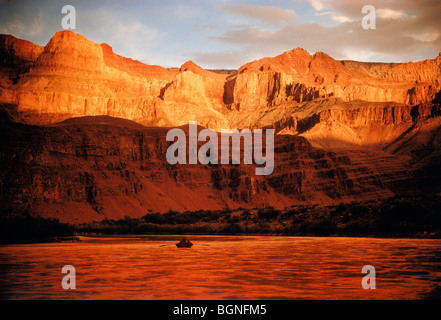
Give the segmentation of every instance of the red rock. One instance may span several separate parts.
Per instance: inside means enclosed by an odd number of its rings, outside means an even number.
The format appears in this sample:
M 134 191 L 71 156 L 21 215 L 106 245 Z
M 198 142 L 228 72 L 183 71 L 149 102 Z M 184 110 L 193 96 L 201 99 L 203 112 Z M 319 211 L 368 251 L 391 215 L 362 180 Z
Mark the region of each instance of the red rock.
M 236 74 L 220 74 L 205 70 L 189 60 L 179 68 L 168 69 L 149 65 L 115 54 L 109 45 L 93 43 L 82 36 L 69 31 L 57 32 L 44 48 L 9 36 L 0 36 L 0 92 L 2 140 L 1 203 L 4 208 L 14 210 L 32 209 L 33 213 L 72 222 L 82 222 L 145 215 L 147 211 L 190 210 L 273 206 L 279 208 L 301 203 L 332 203 L 383 198 L 407 192 L 413 194 L 420 191 L 415 182 L 435 194 L 441 192 L 438 186 L 426 183 L 432 175 L 435 182 L 439 174 L 441 113 L 439 103 L 432 100 L 440 95 L 440 73 L 441 57 L 416 63 L 390 64 L 337 61 L 323 53 L 310 54 L 301 48 L 286 52 L 276 57 L 251 62 L 241 67 Z M 271 176 L 254 176 L 254 165 L 204 166 L 200 165 L 172 166 L 165 163 L 166 127 L 186 125 L 195 119 L 199 125 L 216 129 L 273 127 L 278 134 L 275 140 L 275 170 Z M 45 127 L 10 123 L 11 119 L 33 124 L 45 124 Z M 59 124 L 49 125 L 66 119 L 85 116 Z M 144 129 L 140 124 L 158 127 Z
M 0 102 L 17 104 L 19 112 L 27 114 L 27 122 L 48 123 L 75 116 L 94 115 L 106 115 L 121 117 L 151 125 L 183 125 L 192 120 L 198 120 L 200 124 L 216 129 L 232 127 L 235 121 L 225 107 L 241 111 L 242 115 L 241 127 L 254 127 L 259 124 L 244 120 L 255 110 L 265 110 L 287 104 L 304 103 L 319 98 L 335 97 L 344 101 L 395 102 L 413 105 L 432 101 L 440 89 L 440 71 L 441 57 L 416 63 L 396 64 L 365 63 L 350 61 L 338 62 L 322 52 L 311 55 L 303 49 L 298 48 L 275 57 L 251 62 L 241 67 L 236 75 L 229 76 L 208 71 L 189 61 L 182 65 L 180 69 L 166 69 L 159 66 L 152 66 L 115 54 L 108 44 L 98 45 L 71 31 L 62 31 L 55 34 L 44 48 L 9 36 L 2 36 L 3 65 L 9 65 L 9 70 L 18 70 L 16 61 L 25 61 L 28 66 L 17 75 L 2 71 Z
M 368 150 L 336 153 L 315 148 L 303 137 L 288 135 L 275 136 L 275 172 L 268 176 L 255 176 L 255 165 L 170 165 L 166 163 L 165 153 L 169 144 L 165 138 L 168 128 L 146 128 L 129 120 L 112 118 L 105 116 L 79 118 L 48 126 L 32 126 L 10 123 L 2 123 L 0 137 L 3 165 L 0 170 L 0 204 L 4 212 L 22 212 L 26 210 L 32 215 L 58 219 L 63 222 L 76 223 L 143 216 L 149 212 L 212 210 L 243 207 L 248 209 L 271 206 L 277 208 L 300 204 L 332 204 L 352 201 L 358 197 L 368 200 L 384 199 L 395 194 L 396 184 L 408 185 L 413 183 L 414 172 L 406 169 L 406 162 L 385 152 Z
M 328 97 L 332 96 L 347 101 L 361 100 L 373 102 L 392 102 L 416 104 L 432 101 L 435 95 L 441 88 L 441 74 L 440 70 L 441 58 L 413 63 L 393 65 L 389 64 L 367 64 L 359 62 L 338 62 L 322 52 L 311 55 L 302 49 L 295 49 L 273 58 L 265 58 L 247 64 L 240 68 L 235 80 L 233 106 L 239 110 L 263 109 L 289 101 L 301 102 L 319 97 Z M 302 87 L 306 94 L 292 89 Z
M 110 46 L 106 44 L 98 45 L 71 31 L 62 31 L 55 34 L 33 64 L 31 69 L 13 86 L 9 81 L 3 85 L 0 102 L 17 104 L 19 112 L 27 114 L 27 121 L 33 123 L 48 123 L 77 116 L 94 115 L 107 115 L 135 120 L 143 124 L 164 125 L 182 125 L 197 116 L 201 124 L 219 128 L 228 125 L 218 111 L 222 109 L 223 84 L 225 76 L 206 71 L 196 65 L 192 65 L 193 72 L 147 65 L 115 54 Z M 182 116 L 182 112 L 172 112 L 179 108 L 190 117 Z

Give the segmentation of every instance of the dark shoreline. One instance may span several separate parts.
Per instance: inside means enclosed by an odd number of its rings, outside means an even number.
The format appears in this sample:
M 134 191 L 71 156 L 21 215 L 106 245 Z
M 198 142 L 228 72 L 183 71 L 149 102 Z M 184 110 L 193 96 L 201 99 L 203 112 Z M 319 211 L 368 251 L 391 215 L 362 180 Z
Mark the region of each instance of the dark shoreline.
M 231 235 L 269 235 L 292 236 L 336 236 L 359 237 L 402 238 L 441 238 L 441 197 L 395 197 L 379 202 L 355 202 L 331 206 L 303 205 L 291 207 L 282 210 L 271 208 L 246 209 L 240 208 L 235 210 L 183 212 L 184 213 L 170 211 L 164 214 L 152 213 L 136 219 L 127 217 L 120 220 L 108 220 L 74 226 L 78 234 L 113 234 L 117 235 L 132 234 L 169 234 L 178 235 L 182 234 Z
M 193 236 L 196 237 L 266 237 L 277 237 L 320 238 L 344 238 L 363 239 L 361 238 L 370 239 L 376 239 L 423 240 L 437 240 L 441 239 L 441 237 L 413 237 L 404 235 L 402 236 L 389 236 L 361 235 L 353 236 L 331 235 L 327 236 L 307 235 L 295 235 L 273 234 L 237 234 L 233 235 L 223 234 L 77 234 L 78 241 L 59 241 L 62 242 L 79 242 L 84 241 L 80 238 L 105 238 L 112 239 L 116 238 L 129 239 L 139 239 L 151 237 L 168 237 L 173 238 L 173 240 L 179 241 L 183 235 L 188 238 Z
M 191 212 L 183 212 L 149 213 L 140 218 L 127 218 L 118 220 L 107 220 L 76 225 L 62 223 L 55 219 L 45 219 L 26 215 L 0 218 L 0 244 L 69 241 L 74 241 L 78 235 L 90 236 L 103 235 L 189 235 L 283 236 L 346 237 L 441 239 L 441 197 L 396 197 L 381 201 L 354 202 L 330 206 L 308 205 L 299 205 L 283 209 L 267 208 L 246 209 L 242 208 L 211 211 L 202 210 Z

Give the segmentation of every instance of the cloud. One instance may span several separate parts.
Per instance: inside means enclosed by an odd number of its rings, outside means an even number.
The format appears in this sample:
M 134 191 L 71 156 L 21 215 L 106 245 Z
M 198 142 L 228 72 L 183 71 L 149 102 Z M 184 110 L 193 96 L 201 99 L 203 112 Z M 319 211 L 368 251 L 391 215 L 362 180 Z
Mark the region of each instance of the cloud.
M 160 38 L 160 33 L 157 29 L 149 27 L 139 21 L 135 21 L 130 23 L 124 23 L 120 22 L 114 25 L 114 31 L 110 39 L 110 43 L 124 49 L 120 54 L 136 59 L 145 59 L 146 49 L 148 49 L 155 46 L 155 41 Z
M 309 0 L 309 1 L 313 8 L 317 10 L 318 11 L 320 11 L 326 8 L 326 1 L 320 0 Z
M 328 11 L 319 11 L 321 12 L 316 12 L 315 15 L 318 16 L 332 15 L 332 12 Z
M 427 32 L 429 33 L 414 34 L 410 34 L 408 35 L 418 41 L 423 42 L 433 42 L 439 39 L 440 37 L 440 33 L 438 32 Z M 441 48 L 440 49 L 441 51 Z
M 349 59 L 367 61 L 392 61 L 403 62 L 414 56 L 429 55 L 434 59 L 441 50 L 441 20 L 438 15 L 441 10 L 441 1 L 429 0 L 423 0 L 417 3 L 412 0 L 376 0 L 370 1 L 377 10 L 377 18 L 376 29 L 366 30 L 362 28 L 361 21 L 364 16 L 360 9 L 366 4 L 365 0 L 328 0 L 324 1 L 312 0 L 307 0 L 316 11 L 315 15 L 320 17 L 317 23 L 302 23 L 297 20 L 291 20 L 277 30 L 269 30 L 264 27 L 249 26 L 242 28 L 233 28 L 228 31 L 210 38 L 245 52 L 259 52 L 261 57 L 268 56 L 274 56 L 297 47 L 303 47 L 311 53 L 322 51 L 337 59 Z M 338 24 L 323 23 L 323 19 L 338 22 Z
M 297 14 L 293 10 L 278 8 L 280 7 L 266 6 L 251 5 L 241 4 L 228 4 L 220 6 L 220 8 L 227 13 L 241 16 L 252 19 L 258 20 L 266 24 L 276 25 L 280 25 L 286 22 L 297 18 Z
M 157 29 L 129 16 L 116 12 L 105 9 L 98 9 L 88 12 L 84 12 L 77 17 L 77 32 L 84 34 L 87 38 L 97 43 L 105 42 L 114 48 L 118 48 L 115 52 L 121 55 L 135 59 L 142 60 L 147 60 L 149 53 L 158 43 L 162 36 L 162 32 Z M 82 27 L 87 25 L 87 29 Z
M 113 25 L 114 32 L 112 34 L 112 38 L 118 41 L 123 41 L 126 45 L 130 45 L 137 41 L 153 41 L 159 38 L 160 32 L 156 29 L 148 26 L 138 21 L 135 21 L 130 23 L 126 23 L 120 22 Z
M 99 0 L 95 1 L 77 0 L 77 32 L 97 43 L 105 42 L 112 46 L 116 53 L 148 63 L 179 67 L 185 60 L 192 59 L 204 67 L 215 68 L 229 68 L 238 67 L 247 62 L 267 56 L 274 56 L 297 47 L 302 47 L 312 53 L 322 51 L 337 59 L 389 61 L 402 61 L 433 58 L 441 51 L 441 0 L 287 0 L 272 0 L 269 5 L 262 5 L 263 0 L 247 0 L 240 4 L 231 4 L 232 0 L 222 0 L 222 4 L 199 0 L 183 2 L 178 0 L 140 2 L 133 0 L 122 6 L 115 0 Z M 1 1 L 0 10 L 0 33 L 6 33 L 44 45 L 60 27 L 61 11 L 48 0 L 40 2 L 34 1 Z M 364 30 L 360 24 L 364 15 L 361 10 L 366 3 L 376 7 L 377 18 L 375 30 Z M 276 6 L 283 3 L 283 9 Z
M 333 20 L 340 23 L 344 23 L 354 21 L 353 19 L 345 16 L 335 16 L 335 15 L 331 17 L 332 19 Z
M 38 12 L 38 13 L 34 15 L 25 23 L 18 14 L 14 14 L 8 17 L 4 22 L 1 32 L 7 34 L 11 34 L 17 37 L 26 39 L 35 37 L 43 35 L 46 30 L 47 32 L 46 20 L 42 12 Z
M 184 55 L 187 56 L 187 60 L 192 60 L 199 65 L 204 66 L 204 68 L 213 69 L 236 68 L 250 61 L 261 57 L 262 56 L 254 57 L 253 58 L 252 53 L 241 50 L 231 50 L 233 51 L 215 52 L 191 52 Z
M 398 10 L 389 9 L 385 8 L 378 8 L 380 9 L 376 10 L 376 15 L 377 13 L 378 17 L 386 19 L 404 19 L 410 17 L 405 12 Z

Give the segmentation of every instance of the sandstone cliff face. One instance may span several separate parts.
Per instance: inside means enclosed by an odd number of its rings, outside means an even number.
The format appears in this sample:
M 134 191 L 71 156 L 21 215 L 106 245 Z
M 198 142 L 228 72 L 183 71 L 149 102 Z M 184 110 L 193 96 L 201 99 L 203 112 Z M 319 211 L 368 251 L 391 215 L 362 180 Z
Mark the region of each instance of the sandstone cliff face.
M 116 55 L 107 44 L 97 45 L 82 36 L 69 31 L 63 31 L 57 33 L 44 48 L 27 73 L 23 74 L 15 85 L 4 83 L 1 94 L 1 102 L 16 104 L 20 112 L 28 115 L 28 122 L 48 123 L 76 116 L 99 115 L 106 115 L 135 120 L 143 124 L 174 125 L 184 124 L 187 119 L 169 112 L 171 108 L 176 108 L 179 102 L 186 103 L 185 113 L 193 113 L 201 118 L 201 124 L 223 125 L 222 116 L 217 113 L 222 108 L 223 78 L 215 74 L 211 77 L 204 74 L 200 75 L 186 70 L 167 69 L 157 66 L 150 66 Z M 38 117 L 29 117 L 35 113 Z
M 280 208 L 301 203 L 331 203 L 382 198 L 402 194 L 422 192 L 439 193 L 441 151 L 440 58 L 410 64 L 371 64 L 335 60 L 323 53 L 310 54 L 301 48 L 286 52 L 279 56 L 251 62 L 241 67 L 236 74 L 209 72 L 190 61 L 175 69 L 152 66 L 115 54 L 109 45 L 94 43 L 75 33 L 64 31 L 56 34 L 44 48 L 9 36 L 0 36 L 0 108 L 7 111 L 1 119 L 0 178 L 0 202 L 5 212 L 29 212 L 70 222 L 80 222 L 141 216 L 149 212 L 272 206 Z M 275 170 L 270 176 L 255 176 L 255 165 L 168 165 L 165 158 L 167 127 L 187 125 L 189 121 L 218 130 L 225 128 L 274 128 L 278 134 L 275 141 Z
M 349 69 L 366 73 L 375 78 L 391 80 L 397 81 L 430 82 L 439 78 L 440 70 L 441 53 L 434 59 L 417 62 L 401 63 L 370 63 L 344 60 L 341 63 Z
M 160 106 L 164 112 L 170 119 L 170 123 L 176 125 L 184 125 L 191 121 L 196 121 L 200 124 L 219 131 L 223 128 L 228 128 L 229 124 L 222 113 L 223 107 L 223 98 L 224 86 L 226 75 L 217 74 L 203 69 L 192 62 L 193 61 L 189 61 L 182 65 L 178 73 L 173 80 L 165 87 L 161 97 L 164 103 Z
M 352 61 L 339 62 L 320 52 L 313 55 L 300 48 L 286 52 L 276 57 L 251 62 L 241 67 L 236 75 L 218 74 L 203 69 L 190 61 L 186 63 L 179 69 L 165 69 L 159 66 L 152 66 L 115 54 L 107 43 L 98 45 L 77 34 L 67 31 L 57 33 L 44 48 L 9 36 L 2 36 L 0 44 L 3 68 L 1 72 L 0 102 L 16 104 L 26 121 L 32 123 L 51 123 L 75 116 L 106 115 L 125 118 L 147 125 L 182 125 L 196 119 L 200 124 L 217 130 L 234 127 L 228 109 L 251 113 L 260 110 L 266 111 L 288 104 L 294 106 L 319 99 L 332 97 L 347 102 L 361 100 L 375 103 L 392 102 L 414 105 L 431 102 L 441 88 L 441 58 L 413 63 L 398 64 L 364 63 Z M 256 127 L 258 123 L 242 121 L 242 127 Z M 14 70 L 15 74 L 6 71 Z
M 275 172 L 268 176 L 255 176 L 255 165 L 169 165 L 166 161 L 165 153 L 169 143 L 165 141 L 166 128 L 145 128 L 134 123 L 106 117 L 92 117 L 50 126 L 31 126 L 3 121 L 1 128 L 1 167 L 0 200 L 3 214 L 27 212 L 46 217 L 55 217 L 67 222 L 76 223 L 106 219 L 120 219 L 126 216 L 137 217 L 153 212 L 179 211 L 204 209 L 209 210 L 243 207 L 249 208 L 271 206 L 279 208 L 302 203 L 316 203 L 329 204 L 361 197 L 365 200 L 383 198 L 395 194 L 401 187 L 414 183 L 412 175 L 401 158 L 383 152 L 341 153 L 329 152 L 312 147 L 305 138 L 293 136 L 277 136 L 275 143 Z
M 250 111 L 231 111 L 228 116 L 230 124 L 234 127 L 240 127 L 248 125 L 253 128 L 269 127 L 275 129 L 276 133 L 281 134 L 300 135 L 306 138 L 313 146 L 329 150 L 356 149 L 367 147 L 377 149 L 386 148 L 414 128 L 439 119 L 440 115 L 440 105 L 431 103 L 421 104 L 415 106 L 390 102 L 386 103 L 373 103 L 362 101 L 342 102 L 334 98 L 327 99 L 316 99 L 312 101 L 292 105 L 286 103 L 268 110 Z M 422 133 L 414 133 L 418 135 Z
M 4 67 L 9 65 L 13 66 L 17 66 L 23 63 L 30 62 L 35 62 L 38 57 L 43 51 L 43 47 L 34 44 L 28 41 L 24 40 L 18 39 L 10 35 L 0 35 L 0 65 Z
M 319 98 L 333 97 L 348 101 L 362 100 L 373 102 L 395 102 L 415 105 L 420 103 L 431 102 L 440 90 L 441 74 L 441 57 L 416 63 L 382 66 L 386 70 L 381 70 L 376 66 L 367 66 L 357 62 L 341 63 L 321 52 L 311 55 L 302 49 L 295 49 L 274 58 L 266 58 L 252 62 L 240 68 L 235 80 L 233 97 L 231 103 L 232 107 L 239 110 L 263 109 L 289 101 L 303 102 Z
M 164 100 L 172 103 L 177 101 L 181 102 L 198 104 L 203 108 L 212 108 L 217 111 L 222 111 L 223 105 L 223 95 L 225 76 L 220 75 L 204 70 L 198 66 L 191 62 L 186 62 L 180 69 L 179 73 L 171 84 L 164 93 Z
M 34 44 L 28 41 L 18 39 L 10 35 L 0 35 L 0 89 L 11 86 L 15 82 L 17 81 L 19 75 L 29 71 L 29 69 L 43 50 L 43 47 Z

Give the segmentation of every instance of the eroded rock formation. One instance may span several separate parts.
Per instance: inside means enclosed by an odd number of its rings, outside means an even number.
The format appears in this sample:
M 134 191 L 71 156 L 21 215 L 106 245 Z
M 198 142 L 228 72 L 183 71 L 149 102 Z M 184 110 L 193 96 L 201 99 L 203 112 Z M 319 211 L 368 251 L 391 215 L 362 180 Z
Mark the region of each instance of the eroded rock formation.
M 299 48 L 274 57 L 251 62 L 241 67 L 237 73 L 207 71 L 189 60 L 179 68 L 168 69 L 149 65 L 115 54 L 109 45 L 93 43 L 82 36 L 69 31 L 58 32 L 44 48 L 8 35 L 0 35 L 1 168 L 0 201 L 5 214 L 25 212 L 72 222 L 138 217 L 150 212 L 273 206 L 280 208 L 301 203 L 323 204 L 384 198 L 394 195 L 424 193 L 439 194 L 441 150 L 441 58 L 412 63 L 367 63 L 352 61 L 337 61 L 322 52 L 311 54 Z M 275 128 L 275 170 L 270 176 L 256 176 L 254 165 L 168 165 L 164 155 L 169 143 L 164 138 L 169 127 L 183 126 L 194 120 L 201 126 L 219 130 L 225 128 Z
M 338 153 L 315 148 L 303 137 L 290 135 L 277 135 L 275 142 L 275 169 L 273 174 L 266 176 L 255 176 L 255 165 L 169 165 L 166 161 L 165 153 L 169 144 L 165 139 L 168 128 L 147 128 L 127 120 L 103 116 L 71 119 L 56 125 L 44 126 L 33 126 L 11 122 L 3 117 L 1 129 L 0 178 L 0 202 L 3 214 L 16 214 L 24 212 L 34 215 L 57 218 L 64 222 L 77 223 L 107 219 L 121 219 L 126 216 L 139 217 L 151 212 L 211 210 L 242 207 L 249 208 L 272 206 L 278 208 L 307 203 L 328 204 L 351 201 L 355 199 L 374 200 L 391 196 L 415 184 L 413 171 L 408 169 L 409 159 L 394 156 L 382 151 L 347 151 Z

